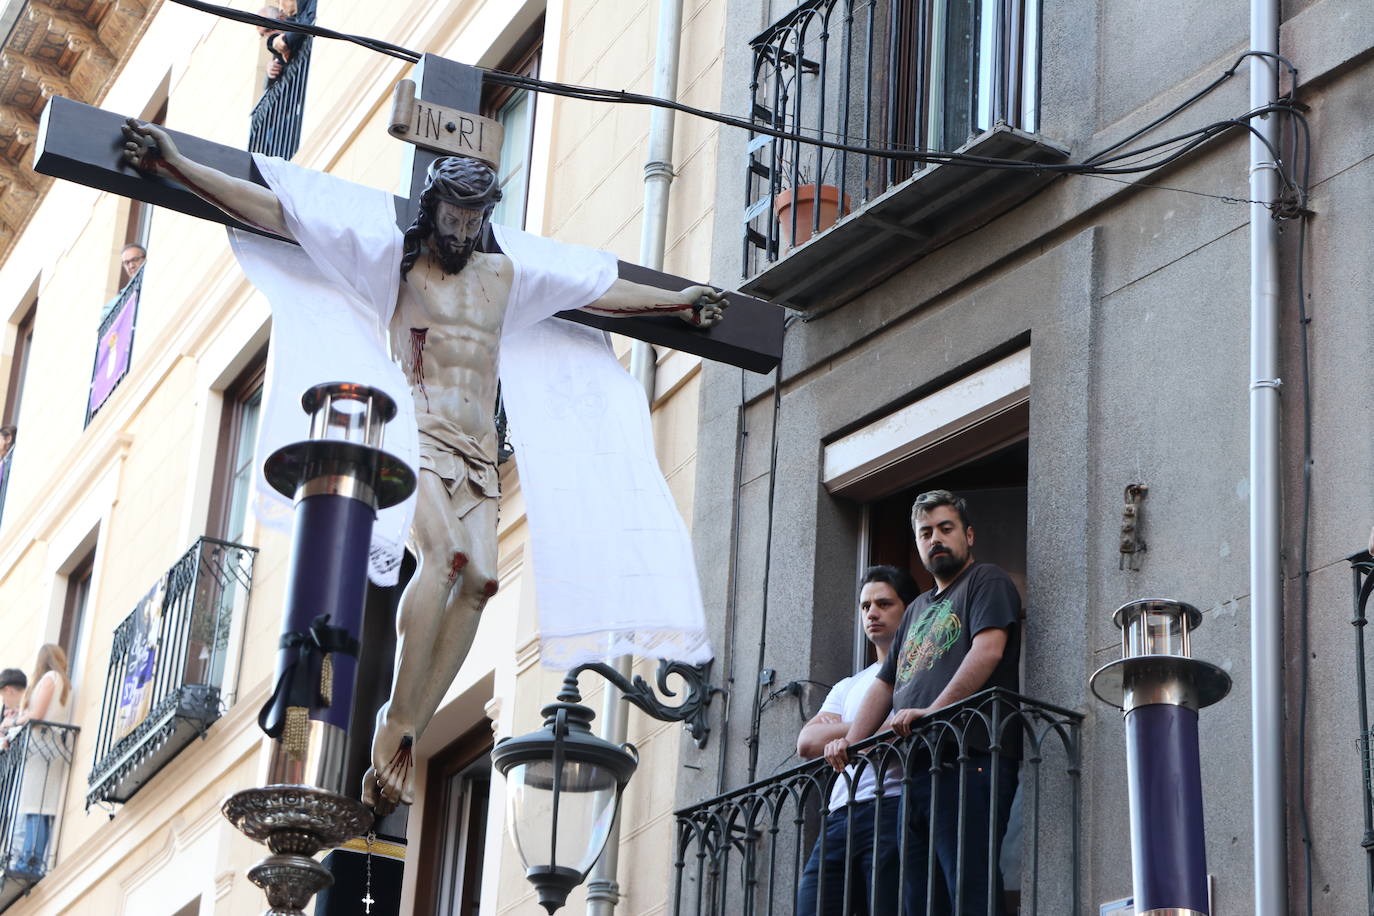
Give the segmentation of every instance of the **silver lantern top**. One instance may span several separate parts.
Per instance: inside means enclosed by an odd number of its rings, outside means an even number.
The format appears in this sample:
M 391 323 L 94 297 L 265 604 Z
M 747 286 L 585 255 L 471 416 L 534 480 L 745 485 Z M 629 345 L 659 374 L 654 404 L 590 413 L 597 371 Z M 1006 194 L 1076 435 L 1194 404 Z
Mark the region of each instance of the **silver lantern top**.
M 309 438 L 316 440 L 328 440 L 349 442 L 378 449 L 382 448 L 385 424 L 396 416 L 397 408 L 393 399 L 380 389 L 348 382 L 332 382 L 313 386 L 304 393 L 301 400 L 303 409 L 311 416 Z
M 1196 710 L 1219 701 L 1230 691 L 1231 677 L 1217 665 L 1191 657 L 1191 634 L 1201 623 L 1203 614 L 1193 605 L 1176 600 L 1151 598 L 1133 601 L 1119 607 L 1113 614 L 1113 621 L 1120 628 L 1122 658 L 1104 665 L 1090 677 L 1090 687 L 1099 699 L 1126 712 L 1139 707 L 1160 703 L 1184 706 Z

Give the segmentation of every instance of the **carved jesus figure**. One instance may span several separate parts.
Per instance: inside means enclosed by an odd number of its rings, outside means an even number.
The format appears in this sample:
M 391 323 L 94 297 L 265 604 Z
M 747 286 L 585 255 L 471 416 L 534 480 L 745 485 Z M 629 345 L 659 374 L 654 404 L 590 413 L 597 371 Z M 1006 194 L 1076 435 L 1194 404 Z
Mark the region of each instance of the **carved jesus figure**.
M 411 748 L 433 716 L 469 650 L 484 606 L 497 590 L 497 441 L 494 417 L 501 330 L 512 288 L 512 262 L 505 254 L 476 251 L 500 192 L 494 171 L 483 162 L 463 157 L 446 157 L 431 165 L 415 222 L 404 234 L 399 295 L 389 328 L 391 354 L 405 372 L 415 404 L 420 444 L 416 509 L 408 543 L 419 564 L 399 603 L 396 671 L 389 699 L 378 715 L 369 771 L 363 786 L 364 802 L 383 808 L 413 799 Z M 279 197 L 267 188 L 229 176 L 184 157 L 163 129 L 131 119 L 126 126 L 125 159 L 142 171 L 174 179 L 232 217 L 287 239 L 292 237 Z M 721 320 L 725 296 L 708 286 L 693 286 L 675 293 L 618 279 L 585 310 L 611 316 L 666 314 L 705 328 Z

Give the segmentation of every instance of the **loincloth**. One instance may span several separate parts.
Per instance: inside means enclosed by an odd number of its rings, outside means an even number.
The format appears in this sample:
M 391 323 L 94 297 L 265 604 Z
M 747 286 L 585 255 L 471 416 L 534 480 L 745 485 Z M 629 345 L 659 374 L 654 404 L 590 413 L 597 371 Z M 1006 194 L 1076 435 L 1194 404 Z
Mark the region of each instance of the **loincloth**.
M 464 431 L 450 421 L 418 409 L 416 417 L 419 434 L 419 466 L 436 474 L 442 480 L 457 518 L 461 519 L 486 499 L 499 497 L 500 493 L 496 438 L 493 431 L 479 439 Z

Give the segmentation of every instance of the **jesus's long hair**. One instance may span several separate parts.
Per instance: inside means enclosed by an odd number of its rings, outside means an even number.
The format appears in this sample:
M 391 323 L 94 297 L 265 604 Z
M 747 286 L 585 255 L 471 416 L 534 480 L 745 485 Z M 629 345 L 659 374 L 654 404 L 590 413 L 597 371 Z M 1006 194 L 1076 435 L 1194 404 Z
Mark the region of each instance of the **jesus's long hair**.
M 462 156 L 450 156 L 437 159 L 428 167 L 425 187 L 421 192 L 418 212 L 415 220 L 403 234 L 403 255 L 400 268 L 402 278 L 406 277 L 433 231 L 433 212 L 439 201 L 447 201 L 463 208 L 481 209 L 489 216 L 492 209 L 502 196 L 495 170 L 482 161 Z

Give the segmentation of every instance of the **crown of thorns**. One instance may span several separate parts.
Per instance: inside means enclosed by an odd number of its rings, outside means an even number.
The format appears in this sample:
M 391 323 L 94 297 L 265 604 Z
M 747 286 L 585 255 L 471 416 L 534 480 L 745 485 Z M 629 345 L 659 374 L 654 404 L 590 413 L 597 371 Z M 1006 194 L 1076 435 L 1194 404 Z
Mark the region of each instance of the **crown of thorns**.
M 430 199 L 446 201 L 468 209 L 489 209 L 502 199 L 496 171 L 484 162 L 469 157 L 451 156 L 437 159 L 428 167 L 425 194 Z

